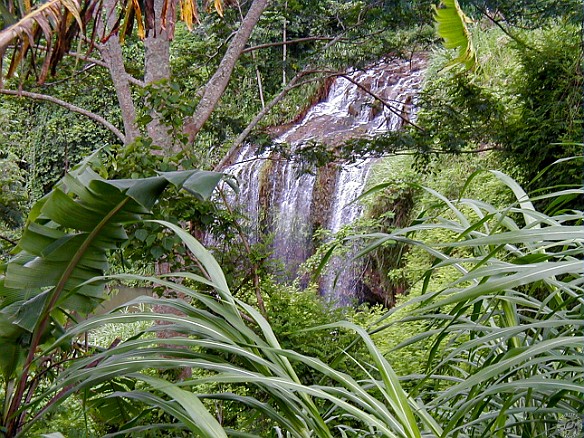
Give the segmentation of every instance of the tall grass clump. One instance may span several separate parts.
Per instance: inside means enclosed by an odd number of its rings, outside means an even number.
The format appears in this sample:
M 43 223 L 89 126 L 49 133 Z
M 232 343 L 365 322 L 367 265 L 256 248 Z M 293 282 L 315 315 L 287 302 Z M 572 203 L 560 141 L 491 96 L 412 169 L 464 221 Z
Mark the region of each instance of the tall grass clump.
M 380 337 L 390 326 L 399 331 L 400 323 L 406 327 L 414 322 L 423 329 L 397 346 L 394 354 L 399 355 L 400 349 L 425 348 L 426 372 L 408 377 L 416 383 L 410 394 L 424 401 L 425 408 L 444 429 L 442 436 L 490 436 L 513 437 L 559 436 L 567 418 L 581 418 L 584 408 L 581 397 L 584 390 L 584 294 L 583 290 L 584 244 L 583 212 L 564 208 L 583 192 L 582 188 L 540 193 L 530 198 L 517 183 L 506 175 L 493 170 L 492 175 L 506 184 L 516 197 L 516 202 L 501 208 L 475 199 L 450 199 L 430 189 L 426 189 L 436 200 L 436 208 L 418 217 L 414 225 L 388 233 L 378 233 L 367 236 L 371 242 L 365 253 L 387 243 L 405 243 L 419 247 L 432 256 L 432 266 L 422 277 L 419 294 L 386 315 L 381 324 L 374 332 Z M 436 235 L 449 236 L 447 241 L 419 240 L 424 236 Z M 545 201 L 549 207 L 544 213 L 534 209 L 534 202 Z M 443 284 L 445 269 L 449 281 Z

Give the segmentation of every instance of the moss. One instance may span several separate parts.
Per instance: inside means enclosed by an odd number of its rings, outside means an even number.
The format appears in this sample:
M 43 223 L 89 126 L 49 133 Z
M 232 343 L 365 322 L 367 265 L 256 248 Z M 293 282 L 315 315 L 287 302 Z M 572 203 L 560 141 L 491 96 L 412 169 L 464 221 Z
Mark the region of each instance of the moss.
M 273 197 L 272 193 L 274 189 L 271 187 L 272 181 L 272 172 L 275 166 L 273 160 L 266 160 L 259 173 L 259 194 L 258 192 L 260 213 L 258 218 L 260 231 L 261 230 L 268 233 L 271 225 L 271 220 L 268 213 L 272 210 L 271 207 Z
M 409 289 L 410 285 L 406 277 L 401 271 L 404 267 L 403 256 L 410 249 L 407 245 L 399 243 L 393 243 L 384 245 L 368 254 L 365 261 L 365 269 L 362 281 L 362 287 L 363 301 L 374 304 L 382 304 L 387 307 L 393 307 L 398 296 L 402 295 Z M 376 202 L 372 203 L 367 213 L 370 218 L 377 219 L 377 231 L 388 232 L 396 228 L 406 227 L 410 221 L 415 208 L 415 199 L 416 191 L 413 187 L 405 185 L 397 185 L 386 189 L 376 195 Z
M 312 200 L 312 206 L 310 214 L 310 222 L 314 230 L 326 228 L 334 199 L 335 188 L 339 166 L 332 163 L 330 163 L 318 169 L 315 183 L 313 187 Z

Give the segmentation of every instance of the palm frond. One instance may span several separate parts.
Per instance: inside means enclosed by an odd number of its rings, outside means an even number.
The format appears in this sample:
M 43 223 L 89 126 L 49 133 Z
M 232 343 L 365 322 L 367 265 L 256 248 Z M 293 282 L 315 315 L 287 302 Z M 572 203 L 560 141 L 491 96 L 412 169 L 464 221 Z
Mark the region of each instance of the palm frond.
M 36 45 L 42 36 L 46 43 L 46 56 L 39 77 L 41 83 L 46 77 L 51 65 L 55 65 L 62 56 L 64 52 L 70 48 L 73 40 L 79 32 L 83 30 L 87 20 L 87 16 L 82 17 L 81 4 L 76 0 L 50 0 L 39 5 L 36 9 L 28 10 L 23 17 L 0 32 L 0 53 L 4 53 L 10 44 L 15 47 L 15 54 L 11 59 L 11 63 L 7 76 L 11 77 L 22 60 L 30 49 Z
M 104 17 L 98 17 L 102 8 L 102 0 L 49 0 L 35 5 L 24 6 L 20 17 L 15 17 L 11 14 L 7 14 L 9 26 L 0 31 L 0 54 L 4 55 L 9 47 L 14 47 L 14 53 L 11 57 L 7 77 L 13 76 L 33 47 L 44 46 L 44 59 L 40 72 L 36 72 L 39 82 L 43 83 L 50 72 L 54 74 L 58 64 L 80 36 L 84 36 L 95 43 L 97 39 L 106 40 L 114 33 L 119 33 L 121 42 L 136 27 L 139 38 L 144 38 L 150 34 L 158 35 L 163 28 L 172 38 L 176 19 L 176 5 L 180 4 L 180 18 L 190 28 L 200 20 L 196 0 L 164 0 L 161 10 L 155 10 L 153 0 L 143 2 L 135 0 L 125 1 L 114 29 L 110 29 L 99 35 L 91 30 L 91 23 Z M 223 1 L 215 0 L 214 9 L 221 15 L 223 10 Z M 0 13 L 7 13 L 5 9 L 0 9 Z

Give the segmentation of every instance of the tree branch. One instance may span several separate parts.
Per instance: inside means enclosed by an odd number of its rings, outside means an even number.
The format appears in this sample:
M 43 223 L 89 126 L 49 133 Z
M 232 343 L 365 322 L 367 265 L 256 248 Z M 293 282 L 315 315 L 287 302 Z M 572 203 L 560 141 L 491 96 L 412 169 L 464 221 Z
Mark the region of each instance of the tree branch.
M 72 104 L 56 98 L 52 96 L 24 91 L 4 89 L 0 88 L 0 94 L 26 97 L 30 99 L 50 102 L 60 106 L 70 111 L 83 115 L 106 128 L 111 132 L 123 143 L 125 142 L 125 137 L 123 133 L 111 123 L 101 116 Z
M 281 46 L 300 43 L 304 42 L 317 41 L 331 41 L 335 40 L 335 37 L 304 37 L 306 38 L 301 38 L 293 40 L 281 41 L 278 42 L 261 44 L 256 46 L 249 47 L 243 50 L 242 53 L 247 53 L 266 48 Z
M 193 116 L 186 119 L 184 131 L 188 136 L 189 143 L 192 143 L 197 134 L 208 119 L 218 103 L 226 88 L 236 63 L 240 56 L 254 28 L 263 12 L 266 8 L 268 4 L 268 0 L 254 0 L 252 4 L 234 37 L 230 43 L 222 60 L 218 68 L 205 87 L 202 97 Z
M 264 116 L 294 88 L 303 85 L 309 81 L 298 82 L 301 78 L 309 74 L 323 72 L 322 70 L 311 69 L 310 66 L 306 66 L 303 70 L 298 73 L 282 90 L 270 103 L 263 108 L 236 139 L 228 152 L 224 157 L 215 167 L 216 170 L 228 166 L 235 156 L 240 146 L 250 133 Z M 322 50 L 326 50 L 333 45 L 342 39 L 342 37 L 347 31 L 345 30 L 344 32 L 335 37 L 330 39 L 328 43 L 324 46 Z
M 85 65 L 82 69 L 72 75 L 73 76 L 84 72 L 91 68 L 95 65 L 108 69 L 109 68 L 107 64 L 103 59 L 99 59 L 90 57 L 86 54 L 84 54 L 72 51 L 68 51 L 65 55 L 84 61 L 90 65 Z M 134 77 L 129 74 L 126 74 L 129 82 L 135 85 L 139 86 L 143 88 L 146 84 L 144 82 Z M 47 47 L 42 45 L 35 45 L 35 49 L 39 49 L 45 51 L 47 50 Z M 58 81 L 42 84 L 48 86 L 61 82 L 68 80 L 66 79 Z M 101 44 L 93 43 L 94 46 L 99 50 L 103 45 Z
M 406 117 L 399 111 L 390 105 L 389 103 L 366 87 L 356 81 L 349 76 L 344 73 L 336 75 L 344 78 L 380 102 L 386 108 L 392 113 L 400 118 L 404 123 L 409 124 L 420 131 L 424 132 L 425 130 L 410 120 Z
M 250 133 L 265 115 L 278 103 L 295 87 L 298 80 L 310 73 L 304 69 L 296 75 L 281 91 L 281 92 L 270 101 L 254 118 L 234 141 L 231 148 L 219 163 L 215 166 L 215 170 L 218 171 L 230 165 L 233 159 L 238 151 L 240 146 Z
M 165 0 L 152 0 L 154 11 L 159 11 L 154 18 L 154 31 L 147 32 L 147 36 L 144 40 L 144 82 L 148 85 L 152 85 L 161 81 L 166 81 L 171 78 L 170 57 L 170 42 L 172 37 L 170 28 L 163 25 L 165 21 L 172 23 L 172 18 L 169 10 L 165 10 Z M 148 113 L 151 119 L 146 126 L 147 135 L 152 139 L 152 144 L 162 148 L 159 150 L 152 150 L 152 154 L 171 154 L 175 144 L 173 136 L 169 134 L 169 127 L 165 123 L 162 116 L 153 103 L 153 107 L 148 109 Z
M 2 235 L 0 235 L 0 239 L 1 239 L 9 243 L 14 246 L 16 246 L 18 243 L 15 241 Z
M 502 25 L 500 21 L 490 14 L 489 13 L 488 9 L 484 8 L 480 6 L 474 2 L 471 2 L 475 8 L 489 20 L 494 24 L 506 35 L 521 46 L 527 49 L 537 52 L 537 49 L 529 45 L 523 40 L 509 31 L 509 30 Z
M 88 57 L 85 55 L 74 52 L 69 52 L 68 55 L 78 59 L 83 60 L 91 64 L 95 64 L 96 65 L 107 69 L 109 68 L 106 62 L 102 60 Z M 126 74 L 126 79 L 132 84 L 143 88 L 145 85 L 144 81 L 138 79 L 127 73 Z

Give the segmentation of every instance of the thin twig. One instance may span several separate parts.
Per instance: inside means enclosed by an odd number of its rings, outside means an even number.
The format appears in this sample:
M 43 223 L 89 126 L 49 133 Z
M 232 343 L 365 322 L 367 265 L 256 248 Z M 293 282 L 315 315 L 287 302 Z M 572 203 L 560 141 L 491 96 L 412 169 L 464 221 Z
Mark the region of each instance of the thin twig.
M 392 113 L 402 119 L 405 123 L 409 124 L 420 131 L 425 133 L 425 129 L 424 129 L 407 118 L 399 111 L 392 106 L 385 100 L 375 93 L 366 87 L 356 81 L 346 74 L 344 73 L 337 75 L 346 79 L 352 83 L 360 89 L 364 91 L 375 99 L 382 103 L 382 105 L 386 108 Z
M 281 101 L 294 86 L 297 81 L 307 73 L 301 71 L 288 83 L 284 89 L 265 106 L 254 118 L 234 141 L 232 146 L 228 152 L 220 162 L 214 167 L 217 171 L 229 165 L 242 143 L 261 120 L 275 105 Z
M 123 143 L 125 142 L 125 135 L 111 123 L 101 116 L 72 104 L 48 95 L 18 90 L 9 90 L 0 88 L 0 94 L 20 96 L 35 100 L 47 101 L 53 103 L 73 112 L 83 115 L 108 129 L 111 132 Z
M 0 239 L 1 239 L 9 243 L 14 246 L 16 246 L 18 243 L 15 241 L 2 235 L 0 235 Z
M 499 28 L 510 38 L 521 46 L 527 49 L 534 51 L 539 51 L 537 49 L 529 45 L 524 41 L 512 33 L 501 24 L 501 22 L 494 17 L 489 14 L 487 9 L 481 7 L 474 2 L 472 2 L 473 6 L 482 14 L 494 24 Z
M 247 53 L 266 48 L 281 46 L 300 43 L 304 42 L 317 41 L 330 41 L 335 40 L 335 37 L 304 37 L 306 38 L 301 38 L 293 40 L 282 41 L 262 44 L 246 48 L 241 53 Z M 348 40 L 343 38 L 342 40 Z

